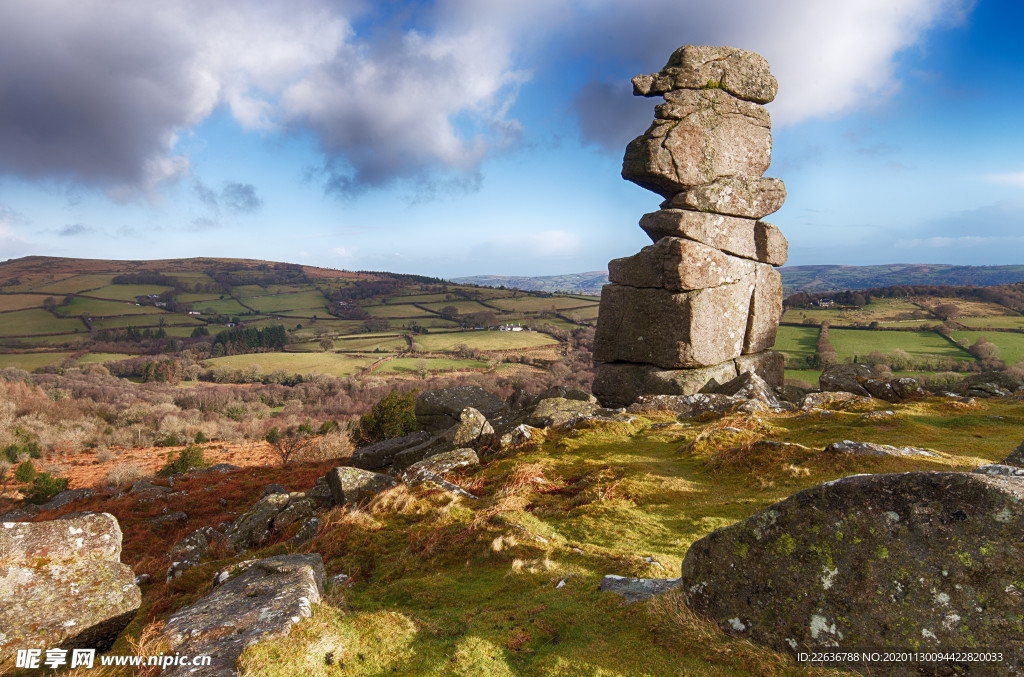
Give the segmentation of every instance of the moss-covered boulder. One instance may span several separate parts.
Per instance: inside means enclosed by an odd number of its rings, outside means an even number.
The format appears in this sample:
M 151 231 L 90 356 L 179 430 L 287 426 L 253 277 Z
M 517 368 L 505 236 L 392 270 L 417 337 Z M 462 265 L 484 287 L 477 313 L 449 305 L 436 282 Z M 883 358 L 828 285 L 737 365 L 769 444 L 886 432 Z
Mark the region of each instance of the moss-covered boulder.
M 326 478 L 336 505 L 341 506 L 356 504 L 368 499 L 384 490 L 397 485 L 396 480 L 388 475 L 350 467 L 339 466 L 334 468 L 327 473 Z
M 116 518 L 107 513 L 90 513 L 71 519 L 29 523 L 0 522 L 0 662 L 15 653 L 17 649 L 78 648 L 108 649 L 137 612 L 142 598 L 132 568 L 120 562 L 122 535 Z
M 962 674 L 1020 674 L 1024 641 L 1024 482 L 969 473 L 910 472 L 901 474 L 857 475 L 806 489 L 739 523 L 719 529 L 694 544 L 685 555 L 681 573 L 688 606 L 698 614 L 712 618 L 724 630 L 785 651 L 812 651 L 831 648 L 888 648 L 926 651 L 968 648 L 998 648 L 1007 651 L 997 673 L 986 673 L 975 665 Z M 908 665 L 875 663 L 871 675 L 906 675 Z

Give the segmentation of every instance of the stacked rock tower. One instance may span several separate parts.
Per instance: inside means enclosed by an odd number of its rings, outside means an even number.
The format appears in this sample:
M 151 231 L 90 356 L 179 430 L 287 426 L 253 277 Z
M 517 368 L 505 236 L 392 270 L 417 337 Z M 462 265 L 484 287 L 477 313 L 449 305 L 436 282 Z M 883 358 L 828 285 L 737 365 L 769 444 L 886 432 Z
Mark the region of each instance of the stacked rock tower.
M 774 343 L 782 308 L 781 276 L 773 267 L 786 263 L 788 243 L 776 227 L 759 219 L 781 208 L 786 194 L 782 180 L 762 177 L 770 165 L 771 143 L 770 117 L 763 105 L 774 99 L 778 86 L 763 56 L 730 47 L 684 46 L 674 52 L 661 72 L 633 77 L 634 95 L 663 97 L 650 128 L 627 146 L 621 176 L 664 197 L 660 210 L 643 216 L 639 226 L 656 242 L 636 254 L 609 262 L 610 284 L 603 287 L 593 355 L 598 365 L 593 391 L 605 406 L 625 406 L 645 394 L 694 394 L 713 381 L 722 384 L 745 372 L 754 372 L 773 387 L 783 383 L 783 355 L 769 350 Z

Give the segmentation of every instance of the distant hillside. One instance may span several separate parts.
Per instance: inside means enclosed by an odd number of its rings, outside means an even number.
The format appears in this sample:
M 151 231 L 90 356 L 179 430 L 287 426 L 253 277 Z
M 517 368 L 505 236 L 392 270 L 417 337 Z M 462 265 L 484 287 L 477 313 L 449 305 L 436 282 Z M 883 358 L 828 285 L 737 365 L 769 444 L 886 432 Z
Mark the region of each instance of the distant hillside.
M 593 271 L 584 273 L 534 277 L 485 275 L 454 278 L 450 281 L 460 284 L 472 284 L 490 287 L 504 287 L 532 291 L 555 292 L 564 292 L 582 294 L 599 295 L 602 286 L 608 283 L 607 271 Z
M 807 292 L 866 289 L 896 285 L 924 285 L 989 286 L 1014 283 L 1024 281 L 1024 265 L 984 266 L 961 266 L 946 264 L 888 264 L 869 266 L 816 265 L 812 266 L 787 266 L 780 269 L 786 296 L 802 291 Z M 608 283 L 607 271 L 596 271 L 584 273 L 533 277 L 488 275 L 454 278 L 452 282 L 493 287 L 504 287 L 547 292 L 563 291 L 572 293 L 598 295 L 603 285 Z

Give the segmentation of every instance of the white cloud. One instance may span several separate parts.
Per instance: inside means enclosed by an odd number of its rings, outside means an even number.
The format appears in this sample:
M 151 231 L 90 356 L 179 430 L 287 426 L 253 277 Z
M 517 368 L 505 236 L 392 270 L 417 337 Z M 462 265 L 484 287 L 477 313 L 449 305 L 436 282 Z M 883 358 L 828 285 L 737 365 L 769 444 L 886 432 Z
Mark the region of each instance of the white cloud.
M 984 179 L 995 183 L 1004 184 L 1008 184 L 1024 188 L 1024 171 L 1019 172 L 1001 173 L 988 174 L 982 177 Z
M 343 259 L 349 259 L 353 258 L 355 253 L 356 249 L 351 247 L 342 247 L 334 247 L 329 250 L 331 253 Z
M 505 255 L 512 254 L 545 257 L 557 257 L 574 255 L 582 249 L 583 243 L 583 237 L 577 233 L 564 230 L 552 229 L 534 233 L 525 232 L 512 235 L 502 235 L 492 238 L 476 249 L 495 251 L 500 251 Z

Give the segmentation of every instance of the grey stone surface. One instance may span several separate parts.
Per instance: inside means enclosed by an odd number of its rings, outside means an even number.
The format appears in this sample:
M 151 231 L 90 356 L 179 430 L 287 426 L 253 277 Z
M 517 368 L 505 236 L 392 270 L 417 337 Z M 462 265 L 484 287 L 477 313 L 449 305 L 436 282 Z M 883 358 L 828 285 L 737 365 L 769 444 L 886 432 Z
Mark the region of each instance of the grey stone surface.
M 120 562 L 122 535 L 116 518 L 106 513 L 87 513 L 74 518 L 30 523 L 0 522 L 0 656 L 10 656 L 20 648 L 92 648 L 106 650 L 135 615 L 141 603 L 141 595 L 132 568 Z
M 689 187 L 710 183 L 722 177 L 733 175 L 762 176 L 770 164 L 772 141 L 769 115 L 762 106 L 737 99 L 721 90 L 683 90 L 666 95 L 666 102 L 657 107 L 655 120 L 645 133 L 629 143 L 624 156 L 622 177 L 668 198 Z
M 369 499 L 384 490 L 397 485 L 396 480 L 388 475 L 355 468 L 342 466 L 331 469 L 326 476 L 336 505 L 341 506 L 358 504 Z
M 714 392 L 725 395 L 743 398 L 749 400 L 756 400 L 772 407 L 779 407 L 779 401 L 772 389 L 762 378 L 755 373 L 747 371 L 741 374 L 735 378 L 717 387 Z
M 417 431 L 408 435 L 379 442 L 356 450 L 349 459 L 349 463 L 354 467 L 370 470 L 374 470 L 390 465 L 397 454 L 405 450 L 428 441 L 431 437 L 430 433 L 423 431 Z
M 851 476 L 804 490 L 736 524 L 719 529 L 693 544 L 685 556 L 681 572 L 687 605 L 698 614 L 712 619 L 725 631 L 786 652 L 872 647 L 880 650 L 913 648 L 920 652 L 1003 646 L 1007 658 L 992 670 L 975 665 L 966 674 L 1017 675 L 1022 667 L 1017 619 L 1024 617 L 1024 596 L 1016 590 L 1021 579 L 1021 544 L 1024 540 L 1024 482 L 961 472 L 911 473 Z M 904 663 L 872 663 L 872 675 L 907 675 Z
M 636 76 L 633 80 L 634 94 L 644 96 L 655 96 L 680 88 L 700 89 L 713 87 L 720 88 L 736 97 L 760 103 L 772 102 L 777 92 L 778 86 L 776 79 L 771 74 L 767 61 L 758 54 L 733 47 L 688 45 L 679 48 L 672 54 L 664 68 L 656 74 Z
M 1024 478 L 1024 467 L 1014 465 L 998 464 L 986 464 L 976 468 L 973 472 L 980 474 L 994 476 L 999 476 L 1011 478 Z
M 494 434 L 494 429 L 483 414 L 473 407 L 465 407 L 460 414 L 459 421 L 446 435 L 456 447 L 463 447 L 485 442 Z
M 261 545 L 271 536 L 273 519 L 290 503 L 290 495 L 274 493 L 262 497 L 232 523 L 225 531 L 225 540 L 228 547 L 238 552 L 244 551 L 252 547 Z
M 741 355 L 746 337 L 748 312 L 753 291 L 754 275 L 740 282 L 692 292 L 676 293 L 661 289 L 639 288 L 610 284 L 603 287 L 599 312 L 600 320 L 594 337 L 594 359 L 601 362 L 629 362 L 651 364 L 667 369 L 691 368 L 712 366 Z
M 897 447 L 890 445 L 844 440 L 843 441 L 830 443 L 824 450 L 828 452 L 839 453 L 855 456 L 914 456 L 939 457 L 939 454 L 929 450 L 915 447 Z
M 220 582 L 211 593 L 194 604 L 173 614 L 168 620 L 162 634 L 174 652 L 195 655 L 199 654 L 212 656 L 211 666 L 177 666 L 164 671 L 160 674 L 169 677 L 197 676 L 208 677 L 233 677 L 237 675 L 236 662 L 243 650 L 252 644 L 287 635 L 294 624 L 311 615 L 311 606 L 321 600 L 325 575 L 321 555 L 315 554 L 286 555 L 244 562 L 215 577 Z
M 610 282 L 633 287 L 660 288 L 675 292 L 697 290 L 738 282 L 755 274 L 758 264 L 750 260 L 729 255 L 717 249 L 693 240 L 673 237 L 664 237 L 632 256 L 613 260 L 608 264 Z M 781 285 L 778 291 L 780 296 L 779 305 L 781 309 Z
M 168 555 L 171 561 L 165 577 L 168 582 L 180 576 L 190 569 L 201 563 L 202 559 L 208 555 L 212 543 L 223 536 L 212 527 L 207 526 L 194 531 L 172 547 Z
M 664 209 L 686 209 L 701 212 L 707 212 L 752 219 L 760 219 L 776 211 L 782 207 L 786 197 L 785 185 L 781 180 L 773 178 L 738 176 L 728 176 L 719 179 L 711 183 L 690 187 L 670 197 L 660 206 Z
M 694 240 L 733 255 L 777 266 L 784 265 L 788 257 L 788 242 L 777 227 L 767 222 L 717 214 L 678 209 L 665 209 L 646 214 L 640 220 L 640 226 L 655 242 L 664 237 L 679 237 Z
M 563 427 L 577 420 L 591 415 L 599 408 L 599 404 L 577 399 L 568 399 L 560 397 L 543 399 L 537 404 L 528 420 L 529 425 L 537 428 L 558 427 Z
M 631 578 L 614 575 L 607 575 L 602 578 L 600 590 L 604 592 L 613 592 L 624 598 L 626 605 L 646 600 L 656 595 L 678 588 L 680 584 L 680 579 L 655 579 Z
M 525 424 L 519 424 L 500 437 L 499 444 L 502 449 L 519 447 L 528 443 L 533 439 L 536 433 L 536 428 Z
M 1024 467 L 1024 442 L 1023 442 L 1015 448 L 1013 452 L 1011 452 L 1003 462 L 1003 464 Z
M 699 393 L 691 395 L 642 395 L 637 402 L 626 408 L 629 413 L 640 413 L 646 411 L 669 411 L 675 413 L 681 418 L 692 418 L 709 412 L 720 414 L 731 412 L 748 400 L 741 397 L 710 393 Z
M 415 405 L 415 414 L 418 422 L 423 429 L 432 432 L 440 432 L 446 430 L 459 423 L 462 411 L 468 407 L 472 407 L 489 419 L 508 412 L 508 406 L 501 398 L 477 386 L 458 386 L 455 387 L 429 391 L 418 396 Z
M 480 461 L 476 451 L 470 448 L 462 448 L 429 457 L 412 465 L 401 473 L 402 480 L 408 483 L 414 483 L 417 476 L 425 472 L 440 475 L 459 469 L 480 466 Z

